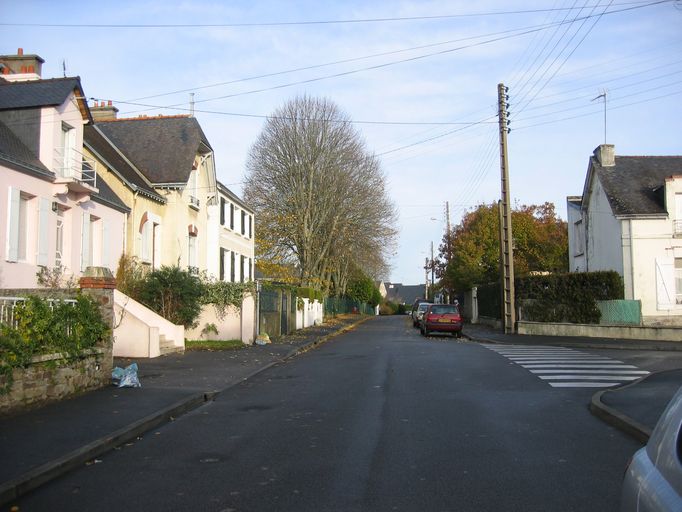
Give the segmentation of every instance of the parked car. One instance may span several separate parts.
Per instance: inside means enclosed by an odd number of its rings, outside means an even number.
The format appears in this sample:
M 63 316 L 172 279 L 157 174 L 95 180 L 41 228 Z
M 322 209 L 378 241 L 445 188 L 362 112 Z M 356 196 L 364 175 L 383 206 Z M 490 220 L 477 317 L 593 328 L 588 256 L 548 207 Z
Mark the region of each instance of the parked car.
M 451 304 L 433 304 L 428 306 L 424 313 L 420 323 L 421 334 L 425 336 L 432 332 L 442 332 L 451 333 L 458 338 L 462 336 L 462 319 L 457 305 Z
M 427 302 L 420 302 L 413 306 L 412 314 L 413 326 L 415 327 L 419 327 L 421 318 L 423 314 L 426 309 L 431 303 Z
M 635 453 L 627 467 L 622 488 L 620 509 L 624 512 L 678 511 L 682 510 L 682 388 L 680 388 L 668 405 L 659 420 L 646 446 Z

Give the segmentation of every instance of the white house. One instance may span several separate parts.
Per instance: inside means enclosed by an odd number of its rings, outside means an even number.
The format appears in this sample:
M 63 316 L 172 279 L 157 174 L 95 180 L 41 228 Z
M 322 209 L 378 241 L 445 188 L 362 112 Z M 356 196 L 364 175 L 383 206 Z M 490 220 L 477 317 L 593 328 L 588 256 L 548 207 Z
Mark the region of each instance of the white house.
M 616 156 L 613 145 L 604 144 L 596 148 L 589 161 L 582 197 L 567 197 L 569 248 L 569 267 L 572 272 L 615 270 L 623 277 L 625 299 L 641 300 L 644 324 L 682 324 L 682 156 Z
M 0 56 L 1 77 L 0 82 L 0 229 L 3 235 L 0 239 L 0 287 L 5 288 L 33 288 L 37 286 L 36 274 L 41 267 L 65 267 L 67 273 L 77 278 L 89 266 L 105 266 L 115 272 L 118 258 L 123 253 L 125 220 L 128 209 L 106 184 L 97 182 L 97 164 L 83 155 L 83 126 L 93 121 L 78 77 L 41 80 L 39 73 L 42 58 L 19 51 L 17 56 Z M 12 69 L 17 60 L 35 63 Z

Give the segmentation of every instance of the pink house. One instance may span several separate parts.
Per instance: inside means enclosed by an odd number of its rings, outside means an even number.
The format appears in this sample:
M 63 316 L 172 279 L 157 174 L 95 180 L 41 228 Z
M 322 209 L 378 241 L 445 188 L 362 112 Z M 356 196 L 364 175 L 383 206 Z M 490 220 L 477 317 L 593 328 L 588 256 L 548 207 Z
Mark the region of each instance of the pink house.
M 129 209 L 103 181 L 98 179 L 96 162 L 83 155 L 83 129 L 92 119 L 79 77 L 42 80 L 37 72 L 43 60 L 35 55 L 26 55 L 20 50 L 17 56 L 0 56 L 0 206 L 0 288 L 37 288 L 36 274 L 41 267 L 64 267 L 67 274 L 78 278 L 88 266 L 104 266 L 115 272 L 119 256 L 124 252 L 125 219 Z M 13 69 L 20 57 L 21 69 Z

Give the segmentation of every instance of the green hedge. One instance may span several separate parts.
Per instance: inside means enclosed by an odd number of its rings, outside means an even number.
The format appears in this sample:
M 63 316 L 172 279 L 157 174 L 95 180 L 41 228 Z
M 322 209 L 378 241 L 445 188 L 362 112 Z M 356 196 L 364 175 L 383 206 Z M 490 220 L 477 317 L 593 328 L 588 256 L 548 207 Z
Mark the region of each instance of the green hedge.
M 321 302 L 324 300 L 324 295 L 321 291 L 311 287 L 299 287 L 295 290 L 297 296 L 301 298 L 307 298 L 313 300 L 317 300 Z
M 622 279 L 616 271 L 602 271 L 600 272 L 556 274 L 537 276 L 529 276 L 515 280 L 515 296 L 518 303 L 523 309 L 523 316 L 525 320 L 543 322 L 599 323 L 601 314 L 595 301 L 606 300 L 616 300 L 623 299 L 624 290 Z

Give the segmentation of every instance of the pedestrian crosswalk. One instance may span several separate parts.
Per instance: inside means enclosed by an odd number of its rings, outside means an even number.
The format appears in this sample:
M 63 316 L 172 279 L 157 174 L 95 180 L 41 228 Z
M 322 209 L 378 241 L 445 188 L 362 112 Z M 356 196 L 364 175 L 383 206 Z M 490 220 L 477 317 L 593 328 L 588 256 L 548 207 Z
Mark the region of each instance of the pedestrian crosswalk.
M 613 386 L 635 380 L 650 373 L 635 366 L 603 356 L 590 354 L 569 348 L 561 347 L 518 345 L 483 345 L 488 349 L 501 355 L 524 368 L 553 387 L 562 388 L 601 388 Z

